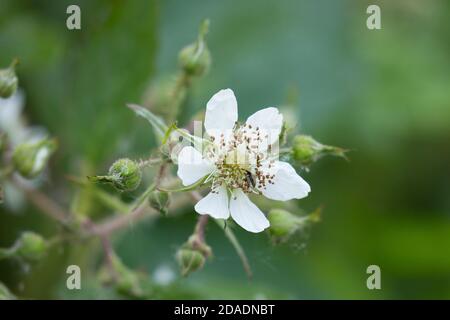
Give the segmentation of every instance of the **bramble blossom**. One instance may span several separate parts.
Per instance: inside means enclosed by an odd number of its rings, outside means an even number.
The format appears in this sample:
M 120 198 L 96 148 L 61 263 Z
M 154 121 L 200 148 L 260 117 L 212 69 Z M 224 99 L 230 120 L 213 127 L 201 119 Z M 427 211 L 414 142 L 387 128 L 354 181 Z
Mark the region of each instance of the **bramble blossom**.
M 310 191 L 310 186 L 300 177 L 289 163 L 278 160 L 277 146 L 283 123 L 283 117 L 279 112 L 277 108 L 271 107 L 263 109 L 250 116 L 244 124 L 238 124 L 237 102 L 232 89 L 226 89 L 218 92 L 207 103 L 204 125 L 210 141 L 207 147 L 200 151 L 191 146 L 185 146 L 178 155 L 178 176 L 182 181 L 183 185 L 187 186 L 195 183 L 202 179 L 204 183 L 211 183 L 211 191 L 195 205 L 195 210 L 200 214 L 207 214 L 216 219 L 227 219 L 231 216 L 234 221 L 247 231 L 257 233 L 269 227 L 269 221 L 261 210 L 249 199 L 248 194 L 254 193 L 262 195 L 272 200 L 287 201 L 293 199 L 300 199 L 306 197 Z

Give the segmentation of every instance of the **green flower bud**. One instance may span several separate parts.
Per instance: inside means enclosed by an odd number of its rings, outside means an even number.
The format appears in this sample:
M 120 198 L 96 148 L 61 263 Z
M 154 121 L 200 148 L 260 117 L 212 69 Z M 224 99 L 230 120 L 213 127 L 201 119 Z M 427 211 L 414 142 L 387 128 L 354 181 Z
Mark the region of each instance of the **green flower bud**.
M 29 179 L 35 177 L 42 172 L 47 164 L 48 160 L 51 155 L 56 149 L 57 144 L 55 140 L 44 139 L 37 142 L 27 143 L 23 143 L 17 146 L 13 153 L 13 157 L 12 158 L 15 169 L 24 177 Z
M 142 174 L 140 167 L 137 163 L 129 159 L 121 159 L 112 164 L 109 170 L 109 176 L 113 177 L 113 185 L 118 189 L 124 191 L 131 191 L 136 189 L 139 185 L 141 180 Z
M 274 209 L 269 212 L 268 217 L 270 224 L 269 232 L 272 238 L 279 240 L 285 239 L 297 231 L 299 227 L 300 218 L 285 210 L 281 209 Z
M 18 256 L 28 261 L 32 262 L 40 260 L 46 253 L 48 248 L 47 244 L 42 236 L 33 232 L 24 232 L 18 240 L 14 246 L 15 250 L 14 251 L 16 256 Z
M 169 203 L 170 203 L 170 196 L 168 192 L 166 192 L 155 190 L 157 191 L 152 192 L 149 197 L 149 203 L 151 207 L 159 211 L 162 215 L 167 215 Z
M 182 276 L 186 276 L 202 268 L 207 258 L 212 255 L 212 250 L 207 244 L 202 241 L 200 241 L 197 234 L 193 234 L 189 239 L 177 252 L 176 257 L 180 267 Z
M 117 160 L 113 163 L 109 170 L 108 176 L 98 176 L 88 177 L 91 181 L 111 184 L 120 191 L 132 191 L 136 189 L 139 185 L 142 177 L 142 173 L 139 164 L 129 159 L 126 158 Z
M 270 221 L 269 233 L 274 243 L 279 243 L 287 241 L 292 236 L 297 232 L 301 230 L 305 227 L 313 223 L 320 221 L 320 215 L 321 209 L 319 208 L 309 215 L 305 216 L 297 216 L 293 214 L 288 211 L 281 209 L 273 209 L 269 212 L 268 217 L 269 223 Z
M 179 264 L 181 271 L 181 275 L 186 276 L 202 268 L 206 260 L 204 256 L 200 251 L 188 248 L 181 248 L 177 253 L 177 260 Z
M 8 98 L 12 96 L 16 91 L 18 86 L 18 80 L 17 76 L 15 72 L 15 67 L 19 61 L 15 58 L 8 68 L 0 70 L 0 97 L 3 98 Z
M 180 51 L 179 57 L 179 61 L 180 65 L 187 74 L 195 76 L 201 76 L 208 72 L 211 62 L 211 56 L 204 39 L 209 27 L 209 21 L 205 20 L 201 26 L 198 38 L 196 42 L 187 46 Z
M 346 150 L 337 147 L 325 145 L 322 144 L 310 136 L 304 135 L 298 135 L 294 137 L 292 145 L 292 159 L 299 164 L 306 167 L 310 165 L 322 157 L 326 155 L 332 155 L 341 157 L 346 158 L 345 154 Z

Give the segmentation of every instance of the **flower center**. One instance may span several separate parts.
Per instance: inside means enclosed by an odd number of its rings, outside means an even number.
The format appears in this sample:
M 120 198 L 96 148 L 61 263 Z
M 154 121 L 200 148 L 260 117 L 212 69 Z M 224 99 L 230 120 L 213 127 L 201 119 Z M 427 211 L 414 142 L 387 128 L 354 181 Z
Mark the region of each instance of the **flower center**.
M 267 184 L 273 183 L 274 174 L 263 173 L 263 168 L 262 161 L 268 157 L 267 147 L 264 151 L 260 151 L 260 147 L 263 142 L 263 133 L 257 128 L 253 128 L 249 125 L 244 125 L 240 127 L 236 125 L 232 133 L 228 136 L 221 134 L 218 141 L 214 141 L 214 150 L 210 152 L 210 158 L 215 160 L 216 170 L 213 176 L 213 182 L 212 189 L 214 190 L 224 184 L 228 189 L 241 189 L 244 193 L 249 193 L 253 192 L 260 193 L 259 190 L 265 188 Z M 270 169 L 274 161 L 271 161 L 266 169 Z

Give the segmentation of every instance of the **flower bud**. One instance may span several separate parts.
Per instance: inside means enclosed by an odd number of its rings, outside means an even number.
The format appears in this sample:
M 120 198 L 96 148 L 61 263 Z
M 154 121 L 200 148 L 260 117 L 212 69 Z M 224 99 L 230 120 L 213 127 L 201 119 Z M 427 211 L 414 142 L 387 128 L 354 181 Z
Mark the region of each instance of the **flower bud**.
M 42 236 L 33 232 L 28 232 L 23 233 L 14 246 L 15 250 L 15 255 L 20 257 L 28 261 L 32 262 L 40 260 L 46 253 L 47 249 L 47 244 Z
M 297 216 L 293 214 L 288 211 L 281 209 L 273 209 L 269 212 L 268 217 L 270 224 L 269 232 L 272 239 L 275 243 L 279 243 L 287 241 L 292 236 L 296 233 L 312 223 L 320 222 L 320 215 L 321 209 L 319 208 L 312 213 L 306 216 Z
M 140 167 L 137 163 L 129 159 L 120 159 L 113 163 L 109 170 L 109 176 L 113 177 L 113 185 L 118 189 L 124 191 L 131 191 L 136 189 L 139 185 L 141 180 L 142 174 Z
M 288 237 L 297 231 L 299 227 L 299 220 L 300 218 L 285 210 L 281 209 L 274 209 L 269 212 L 268 217 L 270 224 L 269 232 L 272 238 L 277 239 L 283 239 Z
M 150 194 L 149 198 L 149 202 L 150 206 L 156 210 L 158 210 L 161 214 L 166 215 L 167 215 L 169 203 L 170 203 L 170 196 L 168 192 L 158 191 L 160 190 L 156 190 Z
M 17 65 L 18 61 L 19 60 L 15 59 L 8 68 L 0 70 L 0 97 L 3 98 L 8 98 L 12 96 L 16 91 L 18 86 L 18 80 L 17 76 L 15 72 L 15 66 Z
M 110 168 L 107 176 L 98 176 L 88 177 L 88 179 L 95 182 L 108 183 L 112 184 L 114 187 L 120 191 L 132 191 L 136 189 L 139 185 L 142 177 L 142 173 L 139 164 L 129 159 L 125 158 L 124 159 L 120 159 L 114 162 Z
M 187 248 L 181 248 L 177 253 L 177 260 L 180 266 L 182 276 L 187 276 L 189 274 L 202 268 L 204 264 L 206 259 L 200 251 Z
M 212 252 L 211 248 L 204 242 L 199 240 L 196 234 L 193 234 L 189 239 L 177 252 L 176 257 L 180 267 L 182 276 L 186 276 L 202 268 L 207 258 L 211 256 Z
M 325 145 L 322 144 L 310 136 L 304 135 L 298 135 L 294 137 L 292 148 L 292 159 L 302 166 L 306 167 L 310 165 L 319 159 L 323 156 L 327 155 L 331 155 L 338 156 L 346 158 L 345 155 L 346 150 L 337 147 Z
M 197 76 L 201 76 L 205 74 L 209 69 L 211 62 L 211 56 L 204 39 L 206 34 L 208 30 L 209 23 L 208 19 L 202 23 L 197 41 L 187 46 L 182 49 L 179 55 L 179 62 L 184 71 L 189 75 Z
M 51 155 L 56 149 L 57 144 L 55 140 L 44 139 L 37 142 L 25 143 L 18 145 L 14 151 L 12 159 L 13 160 L 14 168 L 24 177 L 29 179 L 35 177 L 42 172 L 47 164 L 48 160 Z

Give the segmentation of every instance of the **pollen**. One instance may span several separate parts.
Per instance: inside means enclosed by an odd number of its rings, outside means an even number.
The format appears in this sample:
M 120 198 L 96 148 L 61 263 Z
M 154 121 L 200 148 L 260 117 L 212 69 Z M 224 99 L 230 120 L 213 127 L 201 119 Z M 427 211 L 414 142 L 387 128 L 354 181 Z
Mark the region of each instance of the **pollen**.
M 240 189 L 246 193 L 259 193 L 269 184 L 273 184 L 274 175 L 264 172 L 262 162 L 265 159 L 267 151 L 261 151 L 260 147 L 263 141 L 267 136 L 262 133 L 259 127 L 255 128 L 247 124 L 240 126 L 236 124 L 232 132 L 228 135 L 221 134 L 215 142 L 213 149 L 207 152 L 208 158 L 215 163 L 216 169 L 212 176 L 212 191 L 217 190 L 221 185 L 225 185 L 229 189 Z

